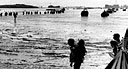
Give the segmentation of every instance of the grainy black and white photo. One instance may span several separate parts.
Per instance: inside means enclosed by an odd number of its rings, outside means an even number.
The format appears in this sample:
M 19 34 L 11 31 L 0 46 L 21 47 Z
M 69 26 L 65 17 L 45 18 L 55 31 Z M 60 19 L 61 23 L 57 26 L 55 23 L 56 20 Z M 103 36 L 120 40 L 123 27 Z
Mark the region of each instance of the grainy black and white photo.
M 128 5 L 128 0 L 0 0 L 0 69 L 128 69 L 128 9 L 127 11 Z

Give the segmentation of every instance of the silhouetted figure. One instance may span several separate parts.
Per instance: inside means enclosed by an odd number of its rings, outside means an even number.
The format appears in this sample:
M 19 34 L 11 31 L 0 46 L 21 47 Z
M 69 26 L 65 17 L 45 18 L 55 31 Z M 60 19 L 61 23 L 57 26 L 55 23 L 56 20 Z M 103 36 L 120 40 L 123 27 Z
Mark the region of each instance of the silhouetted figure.
M 45 14 L 47 14 L 46 10 L 44 13 Z
M 5 12 L 5 16 L 9 15 L 7 14 L 9 13 Z
M 120 35 L 117 33 L 116 32 L 113 36 L 113 40 L 110 41 L 110 43 L 113 49 L 114 56 L 116 56 L 117 52 L 118 52 L 122 49 L 121 48 L 120 44 L 121 46 L 120 42 L 121 44 L 120 39 Z
M 55 13 L 57 14 L 61 14 L 63 12 L 60 10 L 56 10 Z
M 26 10 L 26 15 L 28 15 L 28 12 Z
M 81 12 L 81 16 L 83 17 L 87 17 L 89 13 L 86 8 Z
M 55 12 L 55 9 L 54 9 L 50 11 L 50 14 L 55 14 L 56 10 Z
M 3 13 L 0 13 L 0 15 L 1 17 Z
M 104 10 L 101 14 L 101 17 L 108 17 L 109 15 L 109 13 Z
M 118 51 L 120 51 L 121 47 L 120 34 L 116 33 L 113 35 L 113 39 L 117 42 L 118 46 Z
M 24 10 L 23 12 L 23 16 L 25 14 Z
M 15 12 L 13 12 L 14 19 L 15 17 L 16 19 L 18 14 Z
M 18 14 L 18 12 L 14 12 L 16 13 L 17 16 Z
M 30 11 L 28 11 L 28 15 L 30 15 Z
M 72 66 L 75 61 L 75 47 L 76 49 L 75 40 L 71 38 L 69 39 L 68 40 L 68 45 L 69 43 L 71 53 L 70 54 L 70 65 L 72 68 Z
M 13 12 L 14 20 L 14 27 L 16 27 L 16 19 L 18 14 L 19 13 Z
M 35 11 L 35 14 L 38 14 L 38 11 Z
M 9 12 L 9 16 L 12 16 L 12 12 Z
M 47 14 L 50 14 L 50 11 L 48 11 Z
M 41 15 L 41 12 L 38 13 Z
M 65 12 L 65 8 L 62 8 L 61 11 L 63 14 Z
M 121 46 L 122 44 L 122 48 L 112 60 L 107 66 L 105 69 L 128 69 L 128 48 L 127 50 L 128 42 L 128 29 L 127 29 L 123 40 Z
M 120 34 L 116 33 L 113 35 L 113 39 L 117 41 L 118 45 L 120 42 Z
M 118 45 L 117 41 L 113 40 L 114 41 L 110 41 L 111 46 L 113 49 L 114 56 L 116 56 L 116 55 L 118 51 Z
M 77 45 L 78 45 L 75 49 L 75 56 L 74 69 L 80 69 L 81 63 L 83 63 L 85 54 L 87 53 L 85 46 L 85 44 L 84 40 L 80 39 L 82 40 L 79 40 L 79 41 Z

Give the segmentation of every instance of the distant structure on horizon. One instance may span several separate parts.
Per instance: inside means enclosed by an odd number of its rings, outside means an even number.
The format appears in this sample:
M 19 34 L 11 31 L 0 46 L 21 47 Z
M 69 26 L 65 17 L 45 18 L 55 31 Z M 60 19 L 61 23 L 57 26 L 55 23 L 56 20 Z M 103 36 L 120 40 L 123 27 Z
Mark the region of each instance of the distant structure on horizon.
M 125 8 L 128 9 L 128 5 L 122 5 L 121 8 Z
M 106 8 L 119 8 L 121 7 L 117 4 L 111 5 L 106 4 L 105 7 Z

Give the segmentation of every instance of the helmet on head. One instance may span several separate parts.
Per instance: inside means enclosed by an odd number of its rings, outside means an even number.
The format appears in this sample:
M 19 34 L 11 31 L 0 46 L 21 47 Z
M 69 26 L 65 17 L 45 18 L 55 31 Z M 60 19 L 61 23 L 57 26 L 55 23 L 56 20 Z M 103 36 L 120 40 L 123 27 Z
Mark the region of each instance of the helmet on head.
M 68 43 L 70 46 L 74 45 L 75 40 L 71 38 L 69 40 L 68 38 Z

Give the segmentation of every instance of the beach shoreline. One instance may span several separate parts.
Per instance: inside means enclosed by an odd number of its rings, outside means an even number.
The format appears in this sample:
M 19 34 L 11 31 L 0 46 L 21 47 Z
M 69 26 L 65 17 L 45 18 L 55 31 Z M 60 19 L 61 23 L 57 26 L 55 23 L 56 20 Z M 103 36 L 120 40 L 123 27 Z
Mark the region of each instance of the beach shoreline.
M 70 51 L 68 46 L 67 43 L 60 40 L 58 40 L 47 38 L 33 38 L 38 35 L 31 35 L 32 37 L 28 37 L 27 35 L 29 35 L 31 34 L 27 34 L 25 35 L 27 36 L 18 37 L 14 36 L 8 35 L 8 37 L 1 39 L 0 46 L 0 68 L 3 69 L 72 69 L 69 65 L 69 57 Z M 89 68 L 90 69 L 104 69 L 104 67 L 113 59 L 109 56 L 108 52 L 111 52 L 111 47 L 108 45 L 104 45 L 86 44 L 87 51 L 88 51 L 87 55 L 85 55 L 85 58 L 84 63 L 82 63 L 81 69 Z
M 99 13 L 103 11 L 102 10 L 90 9 L 90 16 L 87 18 L 81 18 L 79 12 L 82 10 L 67 10 L 64 14 L 50 15 L 43 15 L 45 14 L 39 15 L 19 15 L 17 19 L 16 34 L 17 35 L 12 35 L 12 33 L 14 29 L 14 24 L 13 17 L 7 16 L 6 18 L 5 16 L 1 17 L 0 28 L 0 69 L 72 69 L 72 67 L 70 67 L 69 58 L 70 50 L 67 41 L 70 38 L 74 38 L 77 42 L 80 38 L 84 40 L 86 44 L 85 46 L 87 50 L 87 55 L 85 55 L 85 59 L 81 66 L 81 69 L 104 69 L 107 65 L 113 58 L 109 56 L 108 52 L 112 52 L 112 49 L 109 43 L 114 33 L 118 33 L 121 34 L 121 37 L 124 36 L 125 30 L 127 26 L 127 17 L 122 17 L 127 14 L 122 14 L 122 11 L 113 14 L 109 17 L 105 19 L 101 18 Z

